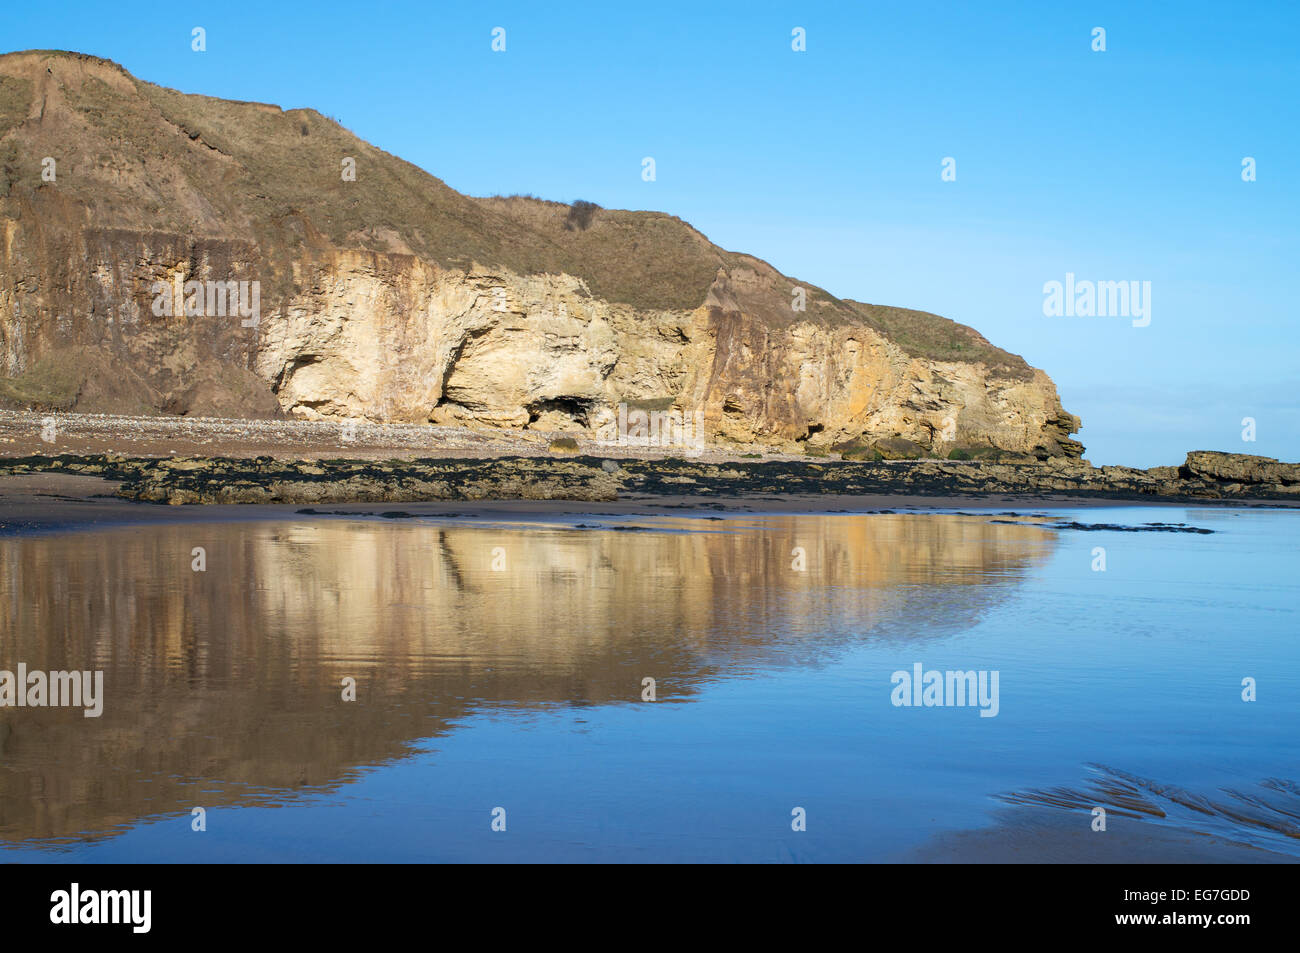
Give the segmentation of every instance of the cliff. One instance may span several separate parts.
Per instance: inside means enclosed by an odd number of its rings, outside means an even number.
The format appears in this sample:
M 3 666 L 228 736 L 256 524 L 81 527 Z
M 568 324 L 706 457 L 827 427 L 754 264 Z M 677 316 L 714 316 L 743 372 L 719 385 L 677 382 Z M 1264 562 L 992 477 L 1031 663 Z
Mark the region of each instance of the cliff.
M 466 197 L 414 166 L 367 144 L 317 112 L 183 94 L 138 80 L 113 63 L 80 54 L 38 51 L 0 55 L 0 403 L 13 407 L 93 412 L 390 421 L 558 431 L 593 431 L 615 418 L 618 406 L 677 411 L 699 421 L 705 442 L 820 451 L 836 446 L 899 455 L 999 452 L 1040 458 L 1081 456 L 1078 420 L 1063 409 L 1051 379 L 968 328 L 935 315 L 838 299 L 747 255 L 724 251 L 676 217 L 535 200 Z

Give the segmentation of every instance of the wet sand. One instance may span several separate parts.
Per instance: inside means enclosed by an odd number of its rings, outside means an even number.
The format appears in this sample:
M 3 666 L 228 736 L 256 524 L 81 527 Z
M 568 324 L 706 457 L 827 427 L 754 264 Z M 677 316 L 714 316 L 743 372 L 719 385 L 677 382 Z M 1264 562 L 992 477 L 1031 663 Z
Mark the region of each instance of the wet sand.
M 379 516 L 396 513 L 418 516 L 495 520 L 544 519 L 551 516 L 607 515 L 616 516 L 705 516 L 759 514 L 832 513 L 860 514 L 887 511 L 1014 513 L 1025 515 L 1049 510 L 1122 506 L 1186 506 L 1157 500 L 1129 503 L 1093 498 L 978 495 L 944 497 L 905 495 L 837 495 L 737 496 L 715 500 L 691 495 L 670 496 L 628 494 L 615 501 L 520 500 L 321 504 L 310 508 L 298 503 L 167 505 L 127 500 L 115 495 L 119 483 L 101 477 L 54 473 L 36 473 L 0 476 L 0 534 L 136 524 L 210 522 L 338 516 Z
M 939 834 L 921 847 L 891 859 L 900 863 L 1085 864 L 1300 864 L 1300 858 L 1186 829 L 1166 827 L 1147 821 L 1110 814 L 1105 831 L 1093 831 L 1091 813 L 1037 809 L 1016 809 L 996 812 L 997 823 L 987 828 Z
M 0 534 L 10 535 L 150 524 L 220 523 L 290 519 L 308 523 L 350 518 L 402 514 L 502 522 L 543 522 L 550 518 L 582 516 L 681 516 L 697 518 L 792 513 L 967 512 L 990 516 L 1013 511 L 1022 515 L 1047 514 L 1058 509 L 1125 505 L 1109 500 L 1060 498 L 871 496 L 737 497 L 714 501 L 698 497 L 632 496 L 612 502 L 552 501 L 519 501 L 344 504 L 306 507 L 296 504 L 231 504 L 171 506 L 130 501 L 114 496 L 118 484 L 100 477 L 45 473 L 0 477 Z M 890 860 L 908 863 L 1235 864 L 1296 863 L 1297 857 L 1164 823 L 1110 815 L 1107 832 L 1093 832 L 1087 812 L 1034 808 L 991 809 L 989 827 L 945 832 Z

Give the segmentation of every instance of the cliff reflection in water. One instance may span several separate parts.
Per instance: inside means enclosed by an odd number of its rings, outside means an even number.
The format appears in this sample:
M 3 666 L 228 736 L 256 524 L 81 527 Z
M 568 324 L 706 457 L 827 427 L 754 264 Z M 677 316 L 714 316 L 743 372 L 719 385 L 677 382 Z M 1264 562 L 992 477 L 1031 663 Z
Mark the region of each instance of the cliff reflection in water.
M 313 519 L 296 522 L 171 525 L 0 539 L 0 669 L 104 670 L 105 708 L 99 719 L 84 718 L 81 709 L 0 708 L 0 842 L 94 837 L 148 817 L 188 813 L 192 806 L 281 803 L 296 790 L 344 783 L 362 767 L 408 755 L 414 742 L 448 731 L 454 720 L 479 711 L 572 705 L 639 704 L 642 677 L 656 678 L 660 704 L 689 698 L 709 680 L 815 661 L 854 640 L 935 638 L 965 629 L 1050 553 L 1054 537 L 1033 527 L 992 524 L 980 516 L 801 516 L 754 519 L 652 519 L 587 528 L 549 524 L 476 525 L 430 521 Z M 346 675 L 357 679 L 357 702 L 342 701 L 340 683 Z M 807 572 L 792 571 L 793 548 L 806 550 Z M 195 546 L 206 552 L 206 572 L 191 570 Z

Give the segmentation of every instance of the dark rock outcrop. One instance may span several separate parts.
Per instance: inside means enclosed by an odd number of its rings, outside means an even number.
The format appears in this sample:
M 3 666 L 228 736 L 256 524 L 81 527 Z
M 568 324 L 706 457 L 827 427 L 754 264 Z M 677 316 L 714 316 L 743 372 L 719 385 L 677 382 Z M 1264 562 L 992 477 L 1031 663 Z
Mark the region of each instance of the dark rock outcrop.
M 381 462 L 350 460 L 285 461 L 266 456 L 244 461 L 219 458 L 134 458 L 65 455 L 8 459 L 0 464 L 0 474 L 40 471 L 100 475 L 122 483 L 118 494 L 129 499 L 166 503 L 318 503 L 512 499 L 600 501 L 627 496 L 692 496 L 701 501 L 771 495 L 915 495 L 922 496 L 1005 495 L 1038 498 L 1057 496 L 1121 500 L 1210 501 L 1300 501 L 1300 464 L 1246 463 L 1257 482 L 1229 482 L 1182 467 L 1143 470 L 1121 467 L 1094 467 L 1079 461 L 1015 464 L 928 460 L 863 462 L 837 461 L 698 462 L 680 459 L 621 459 L 616 465 L 597 457 L 502 457 L 490 459 L 416 459 Z M 1215 472 L 1239 473 L 1230 454 L 1214 464 Z

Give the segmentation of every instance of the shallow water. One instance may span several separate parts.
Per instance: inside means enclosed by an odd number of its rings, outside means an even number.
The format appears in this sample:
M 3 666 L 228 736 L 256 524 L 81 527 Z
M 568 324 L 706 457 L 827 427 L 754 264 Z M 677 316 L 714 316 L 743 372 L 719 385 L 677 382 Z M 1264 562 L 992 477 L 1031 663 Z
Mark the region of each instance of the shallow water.
M 550 517 L 507 523 L 437 519 L 301 518 L 297 521 L 145 526 L 0 538 L 0 670 L 103 670 L 103 715 L 85 719 L 80 708 L 0 708 L 0 858 L 72 861 L 660 860 L 817 861 L 896 859 L 948 832 L 987 827 L 1008 803 L 1046 807 L 1087 830 L 1093 806 L 1134 814 L 1134 790 L 1147 806 L 1141 821 L 1299 856 L 1300 703 L 1296 511 L 1120 507 L 1054 512 L 1048 523 L 1186 522 L 1213 534 L 1060 530 L 994 514 L 803 515 L 732 518 Z M 982 718 L 979 706 L 895 706 L 892 675 L 922 670 L 997 672 L 997 715 Z M 1242 700 L 1244 678 L 1256 679 L 1257 701 Z M 342 679 L 356 679 L 356 701 L 343 700 Z M 206 831 L 193 831 L 195 807 L 205 808 Z M 206 571 L 192 570 L 195 547 L 205 550 Z M 806 813 L 806 831 L 791 829 L 796 807 Z M 1105 548 L 1106 571 L 1094 571 L 1095 547 Z M 505 808 L 505 831 L 492 830 L 496 807 Z M 654 678 L 656 701 L 643 700 L 644 679 Z

